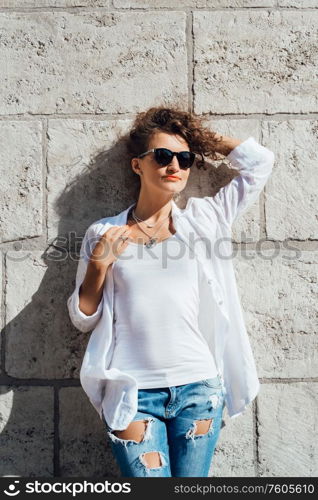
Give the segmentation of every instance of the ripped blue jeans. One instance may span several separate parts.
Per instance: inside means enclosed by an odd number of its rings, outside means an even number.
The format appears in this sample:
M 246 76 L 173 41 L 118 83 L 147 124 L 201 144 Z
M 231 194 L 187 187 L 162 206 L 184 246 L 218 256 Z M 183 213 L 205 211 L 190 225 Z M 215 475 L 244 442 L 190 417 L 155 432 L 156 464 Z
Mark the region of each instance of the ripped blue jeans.
M 208 477 L 212 459 L 221 429 L 224 423 L 222 419 L 223 414 L 225 389 L 220 376 L 182 385 L 160 388 L 138 389 L 138 410 L 132 422 L 139 421 L 138 425 L 130 423 L 126 430 L 116 431 L 109 427 L 103 415 L 113 454 L 117 462 L 123 477 Z

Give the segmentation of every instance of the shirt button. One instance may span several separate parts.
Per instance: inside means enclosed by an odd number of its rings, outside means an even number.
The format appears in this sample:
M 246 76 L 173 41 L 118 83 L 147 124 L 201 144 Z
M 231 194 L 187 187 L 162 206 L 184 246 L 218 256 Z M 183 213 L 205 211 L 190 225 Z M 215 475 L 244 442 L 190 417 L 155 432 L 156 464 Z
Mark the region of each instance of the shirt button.
M 212 279 L 208 279 L 208 284 L 212 284 L 213 282 L 213 280 Z
M 220 305 L 224 304 L 223 303 L 223 300 L 219 300 L 218 303 Z

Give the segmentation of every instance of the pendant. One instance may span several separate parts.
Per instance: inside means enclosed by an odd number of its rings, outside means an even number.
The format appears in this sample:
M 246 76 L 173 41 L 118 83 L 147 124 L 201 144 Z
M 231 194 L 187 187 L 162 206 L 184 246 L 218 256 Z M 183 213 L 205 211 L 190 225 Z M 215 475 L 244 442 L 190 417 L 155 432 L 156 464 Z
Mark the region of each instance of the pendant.
M 148 248 L 151 248 L 152 247 L 156 244 L 157 238 L 151 238 L 146 244 L 145 242 L 145 246 Z

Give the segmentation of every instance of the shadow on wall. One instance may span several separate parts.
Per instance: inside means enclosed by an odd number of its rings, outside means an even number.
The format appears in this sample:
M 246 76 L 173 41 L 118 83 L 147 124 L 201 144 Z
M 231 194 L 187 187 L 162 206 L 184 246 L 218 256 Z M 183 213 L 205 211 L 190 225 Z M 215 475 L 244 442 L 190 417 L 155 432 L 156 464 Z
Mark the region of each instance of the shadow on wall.
M 109 445 L 103 425 L 80 385 L 79 372 L 89 335 L 78 331 L 70 322 L 66 302 L 74 289 L 76 271 L 82 239 L 86 229 L 93 222 L 101 218 L 117 214 L 138 198 L 139 186 L 139 176 L 133 172 L 124 147 L 124 139 L 119 138 L 113 147 L 94 156 L 88 166 L 70 181 L 55 200 L 54 209 L 58 236 L 50 241 L 45 251 L 37 250 L 38 241 L 29 239 L 27 243 L 29 250 L 8 251 L 6 259 L 7 278 L 6 289 L 6 314 L 7 322 L 1 333 L 4 364 L 6 372 L 1 374 L 0 449 L 0 476 L 67 476 L 88 477 L 99 475 L 116 477 L 120 475 L 109 450 Z M 237 173 L 222 163 L 217 169 L 208 162 L 203 170 L 199 170 L 194 166 L 178 206 L 184 207 L 189 196 L 212 196 Z

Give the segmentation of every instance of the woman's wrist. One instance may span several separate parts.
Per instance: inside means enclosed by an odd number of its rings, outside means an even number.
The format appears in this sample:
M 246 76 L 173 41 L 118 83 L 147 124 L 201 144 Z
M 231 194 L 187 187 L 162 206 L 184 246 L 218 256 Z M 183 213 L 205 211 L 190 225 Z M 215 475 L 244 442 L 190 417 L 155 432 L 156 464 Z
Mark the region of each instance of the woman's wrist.
M 88 264 L 88 268 L 91 273 L 96 275 L 96 276 L 104 274 L 106 274 L 107 269 L 111 262 L 106 260 L 106 259 L 99 256 L 94 256 L 92 255 L 89 260 Z
M 87 268 L 86 274 L 84 279 L 80 287 L 79 292 L 79 309 L 87 315 L 92 315 L 97 309 L 98 305 L 101 301 L 107 268 L 100 268 L 96 267 L 94 263 L 89 262 Z
M 217 141 L 215 145 L 215 151 L 225 156 L 226 156 L 237 146 L 243 142 L 242 140 L 223 135 L 216 133 L 215 138 Z M 218 139 L 223 138 L 220 140 Z

